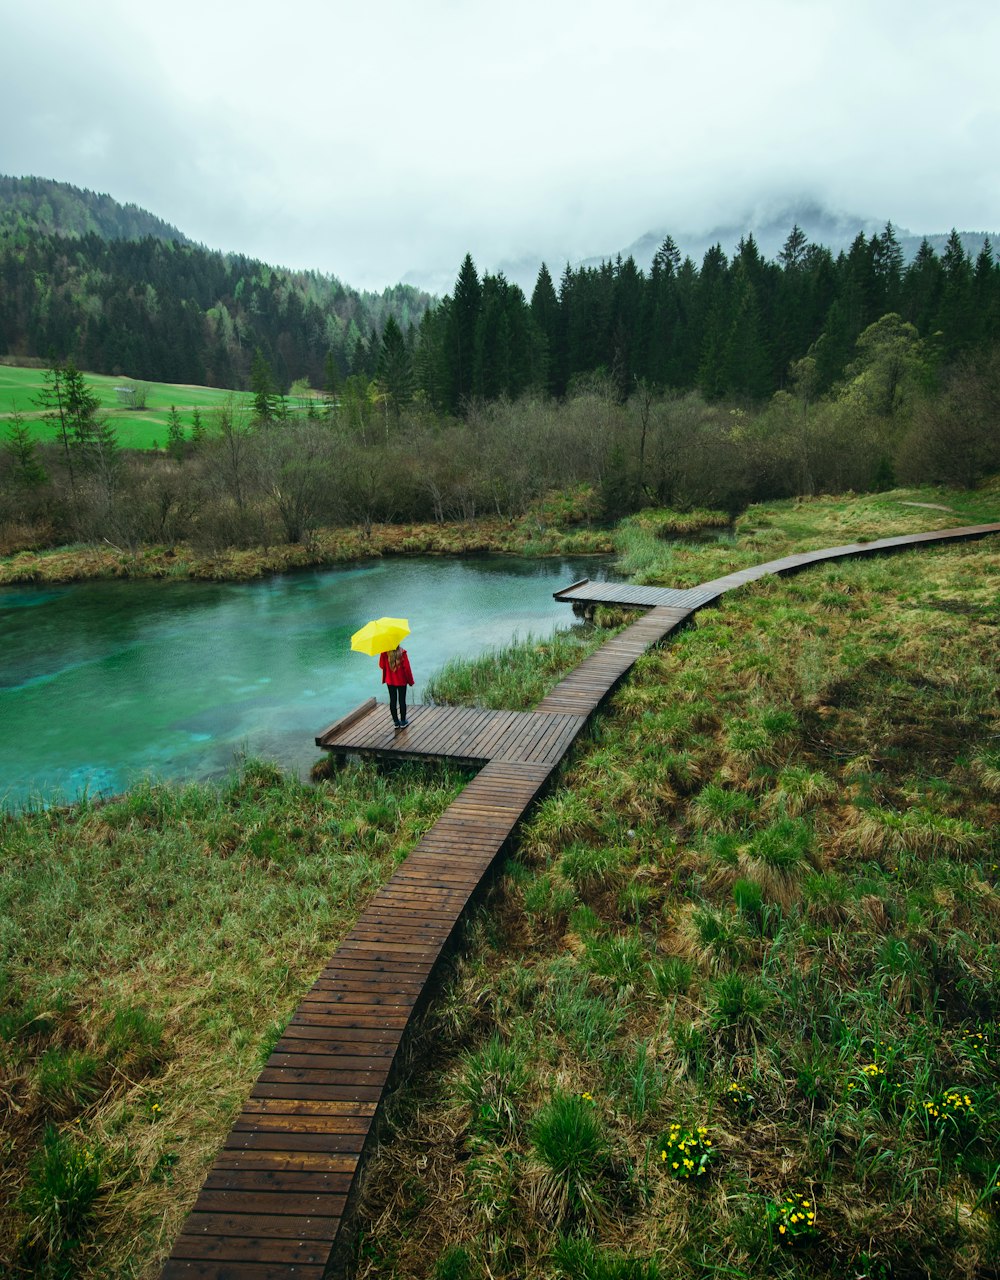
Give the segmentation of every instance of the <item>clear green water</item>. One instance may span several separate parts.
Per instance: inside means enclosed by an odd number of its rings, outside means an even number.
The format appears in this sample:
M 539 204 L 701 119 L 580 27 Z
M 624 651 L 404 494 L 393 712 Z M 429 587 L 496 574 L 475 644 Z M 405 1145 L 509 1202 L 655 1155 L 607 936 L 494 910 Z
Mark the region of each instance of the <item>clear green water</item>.
M 12 807 L 121 791 L 138 778 L 208 778 L 228 770 L 241 755 L 263 756 L 301 773 L 318 757 L 314 736 L 369 695 L 384 699 L 376 661 L 349 650 L 349 636 L 371 618 L 385 614 L 408 617 L 413 632 L 405 643 L 417 682 L 410 699 L 418 703 L 426 679 L 453 656 L 473 656 L 517 637 L 544 636 L 573 623 L 571 609 L 552 600 L 552 592 L 578 578 L 604 576 L 595 558 L 535 560 L 486 557 L 465 559 L 400 559 L 278 578 L 252 584 L 150 583 L 87 583 L 55 588 L 0 588 L 0 804 Z

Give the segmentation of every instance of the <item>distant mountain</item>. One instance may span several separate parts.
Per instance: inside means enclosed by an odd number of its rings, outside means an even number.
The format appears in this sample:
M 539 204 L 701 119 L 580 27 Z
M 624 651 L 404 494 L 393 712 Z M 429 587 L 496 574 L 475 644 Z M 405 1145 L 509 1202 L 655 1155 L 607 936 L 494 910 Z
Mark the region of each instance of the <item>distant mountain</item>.
M 683 257 L 689 255 L 699 267 L 706 251 L 718 243 L 730 257 L 740 241 L 752 232 L 762 256 L 769 259 L 777 258 L 793 226 L 798 225 L 811 243 L 823 245 L 836 256 L 841 250 L 847 250 L 860 231 L 869 237 L 883 232 L 887 220 L 835 213 L 814 202 L 803 201 L 760 213 L 749 213 L 740 219 L 702 231 L 685 230 L 677 226 L 666 226 L 646 232 L 626 247 L 612 250 L 602 255 L 568 260 L 573 269 L 599 266 L 602 262 L 631 256 L 641 270 L 648 271 L 655 253 L 668 235 L 672 236 Z M 530 298 L 543 258 L 539 255 L 526 254 L 516 259 L 508 259 L 485 269 L 503 273 L 508 280 L 519 285 Z M 949 232 L 915 233 L 894 224 L 894 230 L 907 262 L 913 259 L 924 237 L 938 255 L 943 251 Z M 986 237 L 996 248 L 1000 248 L 1000 232 L 959 232 L 964 247 L 974 261 Z M 451 291 L 454 281 L 421 277 L 418 272 L 407 278 L 441 294 Z M 551 273 L 557 283 L 567 259 L 545 259 Z
M 834 213 L 813 202 L 803 202 L 782 207 L 776 212 L 754 215 L 698 233 L 672 231 L 668 228 L 647 232 L 621 252 L 623 257 L 633 256 L 639 268 L 648 269 L 656 252 L 668 234 L 672 235 L 683 256 L 688 255 L 699 265 L 707 249 L 719 243 L 729 256 L 743 238 L 752 233 L 762 255 L 770 260 L 778 257 L 793 226 L 797 225 L 811 242 L 828 248 L 835 256 L 842 250 L 847 250 L 860 232 L 869 237 L 883 231 L 888 220 Z M 914 259 L 921 243 L 925 238 L 937 254 L 944 249 L 950 231 L 931 233 L 916 233 L 893 224 L 894 232 L 907 261 Z M 974 260 L 987 237 L 995 245 L 1000 245 L 1000 236 L 995 232 L 959 232 L 964 248 Z M 599 265 L 601 258 L 588 259 L 584 265 Z
M 0 234 L 8 235 L 23 231 L 76 238 L 93 233 L 106 240 L 139 240 L 147 237 L 184 244 L 193 243 L 180 230 L 132 203 L 122 205 L 107 194 L 100 194 L 65 183 L 38 177 L 16 177 L 0 175 Z

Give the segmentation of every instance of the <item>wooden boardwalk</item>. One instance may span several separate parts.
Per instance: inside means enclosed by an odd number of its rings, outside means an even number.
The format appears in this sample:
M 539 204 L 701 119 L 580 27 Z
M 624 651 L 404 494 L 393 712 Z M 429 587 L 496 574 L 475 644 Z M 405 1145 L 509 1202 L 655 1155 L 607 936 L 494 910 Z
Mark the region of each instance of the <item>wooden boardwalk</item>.
M 934 531 L 850 544 L 787 556 L 731 573 L 689 589 L 663 588 L 622 583 L 593 583 L 583 580 L 554 593 L 554 598 L 569 603 L 602 603 L 626 606 L 647 607 L 662 605 L 692 611 L 712 602 L 725 593 L 768 575 L 796 572 L 815 564 L 864 555 L 911 549 L 922 546 L 972 540 L 1000 532 L 1000 524 L 992 523 Z
M 163 1280 L 321 1280 L 343 1262 L 344 1234 L 364 1157 L 373 1140 L 381 1102 L 399 1066 L 406 1033 L 430 988 L 432 975 L 468 905 L 583 726 L 643 653 L 669 635 L 698 607 L 767 573 L 789 572 L 823 560 L 1000 532 L 998 523 L 794 555 L 712 581 L 690 591 L 579 583 L 556 594 L 559 599 L 601 600 L 647 607 L 650 611 L 577 667 L 530 713 L 479 711 L 459 708 L 413 707 L 408 729 L 395 734 L 387 707 L 371 699 L 318 736 L 318 745 L 335 752 L 452 759 L 484 766 L 376 895 L 298 1007 L 267 1062 L 206 1180 L 163 1271 Z

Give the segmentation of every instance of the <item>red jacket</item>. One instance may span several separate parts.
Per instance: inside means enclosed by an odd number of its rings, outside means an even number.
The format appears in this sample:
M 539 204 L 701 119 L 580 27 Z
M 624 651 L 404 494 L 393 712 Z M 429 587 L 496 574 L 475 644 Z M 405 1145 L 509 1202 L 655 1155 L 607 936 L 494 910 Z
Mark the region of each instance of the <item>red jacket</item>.
M 400 648 L 399 652 L 400 662 L 394 671 L 390 666 L 388 652 L 384 652 L 379 655 L 379 665 L 382 671 L 384 684 L 395 686 L 413 685 L 414 681 L 406 651 Z

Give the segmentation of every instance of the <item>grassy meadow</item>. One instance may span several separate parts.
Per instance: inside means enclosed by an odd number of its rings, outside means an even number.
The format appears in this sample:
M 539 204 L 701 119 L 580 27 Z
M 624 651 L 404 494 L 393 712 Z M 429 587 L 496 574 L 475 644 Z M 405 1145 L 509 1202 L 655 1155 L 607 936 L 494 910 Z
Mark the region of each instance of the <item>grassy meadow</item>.
M 491 906 L 472 923 L 450 987 L 423 1029 L 424 1068 L 392 1104 L 390 1136 L 371 1168 L 357 1254 L 361 1278 L 567 1277 L 571 1280 L 680 1280 L 689 1277 L 989 1277 L 1000 1265 L 1000 869 L 1000 644 L 1000 547 L 997 541 L 843 563 L 753 585 L 703 613 L 670 644 L 644 658 L 530 822 Z M 651 539 L 642 565 L 634 520 L 621 533 L 636 575 L 659 581 L 669 560 L 703 581 L 731 562 L 766 558 L 742 541 L 818 546 L 918 526 L 932 511 L 887 521 L 879 498 L 773 506 L 747 513 L 735 547 L 682 548 Z
M 988 1277 L 1000 1264 L 1000 986 L 1000 712 L 1000 539 L 824 566 L 734 592 L 639 664 L 533 815 L 488 907 L 471 921 L 445 991 L 424 1022 L 412 1077 L 390 1104 L 388 1138 L 372 1164 L 359 1224 L 357 1274 L 370 1280 L 565 1277 L 571 1280 L 680 1280 L 689 1277 Z M 254 762 L 222 786 L 142 787 L 110 803 L 0 819 L 0 1274 L 153 1280 L 242 1099 L 295 1005 L 370 897 L 470 776 L 448 768 L 363 766 L 332 771 L 308 786 Z M 620 556 L 635 580 L 681 585 L 796 550 L 998 517 L 1000 485 L 969 495 L 927 491 L 751 507 L 728 541 L 695 546 L 683 516 L 649 512 L 619 526 Z M 483 701 L 486 687 L 529 707 L 582 656 L 557 639 L 493 655 L 439 678 L 440 701 Z M 601 610 L 602 640 L 627 615 Z
M 114 387 L 130 384 L 131 379 L 86 373 L 84 382 L 99 398 L 102 413 L 106 414 L 116 433 L 119 444 L 132 449 L 164 448 L 166 444 L 170 409 L 175 406 L 185 434 L 190 435 L 194 422 L 194 411 L 198 410 L 207 431 L 212 429 L 211 412 L 227 404 L 235 395 L 240 400 L 248 399 L 245 393 L 198 386 L 150 382 L 146 408 L 141 410 L 123 408 Z M 44 369 L 24 368 L 0 364 L 0 434 L 15 411 L 24 416 L 32 438 L 47 442 L 57 440 L 58 427 L 44 417 L 36 402 L 45 388 Z
M 154 1276 L 230 1124 L 296 1004 L 375 891 L 460 790 L 466 775 L 444 768 L 410 768 L 383 775 L 371 767 L 341 770 L 312 786 L 284 776 L 268 764 L 251 762 L 225 786 L 143 786 L 107 804 L 0 818 L 0 1100 L 0 1275 L 108 1278 Z

